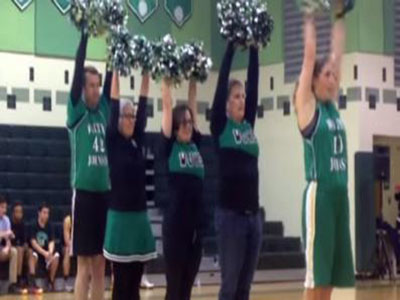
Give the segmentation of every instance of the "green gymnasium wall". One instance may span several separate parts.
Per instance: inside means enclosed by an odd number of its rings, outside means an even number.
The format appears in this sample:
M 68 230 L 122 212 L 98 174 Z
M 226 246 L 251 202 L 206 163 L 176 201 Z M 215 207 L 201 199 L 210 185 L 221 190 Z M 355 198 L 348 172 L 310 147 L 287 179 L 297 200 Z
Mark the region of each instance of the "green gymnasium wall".
M 22 14 L 12 1 L 2 0 L 0 3 L 0 51 L 27 53 L 34 53 L 35 35 L 35 3 L 32 3 Z
M 69 21 L 67 16 L 61 14 L 51 0 L 35 0 L 25 11 L 20 12 L 11 0 L 0 0 L 0 51 L 33 54 L 40 56 L 70 58 L 74 57 L 79 37 L 79 33 Z M 195 38 L 204 41 L 207 51 L 212 54 L 215 70 L 219 67 L 225 48 L 225 43 L 219 33 L 215 0 L 187 0 L 192 2 L 192 16 L 180 29 L 174 24 L 163 7 L 165 0 L 159 0 L 159 6 L 156 12 L 143 24 L 129 10 L 129 20 L 128 25 L 132 32 L 143 34 L 150 38 L 157 38 L 165 34 L 170 33 L 181 43 Z M 392 55 L 394 51 L 394 0 L 357 0 L 355 9 L 346 19 L 348 31 L 347 44 L 347 52 L 359 52 Z M 284 59 L 283 28 L 283 0 L 262 0 L 268 2 L 269 10 L 275 21 L 275 26 L 271 43 L 265 51 L 261 54 L 260 59 L 262 65 L 282 63 Z M 105 58 L 106 50 L 105 38 L 99 38 L 90 40 L 88 55 L 90 59 L 101 60 Z M 233 69 L 244 69 L 247 64 L 247 53 L 239 51 L 236 56 Z

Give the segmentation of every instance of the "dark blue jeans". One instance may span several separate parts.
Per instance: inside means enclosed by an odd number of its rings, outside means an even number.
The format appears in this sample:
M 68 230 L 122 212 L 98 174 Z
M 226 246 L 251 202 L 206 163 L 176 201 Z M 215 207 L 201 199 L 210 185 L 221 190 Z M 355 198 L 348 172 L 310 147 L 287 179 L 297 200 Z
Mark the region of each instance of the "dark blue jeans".
M 260 213 L 253 215 L 242 215 L 233 211 L 220 208 L 216 210 L 215 221 L 219 252 L 219 262 L 221 269 L 221 277 L 222 281 L 219 296 L 219 300 L 249 300 L 251 285 L 257 265 L 262 242 L 262 221 Z

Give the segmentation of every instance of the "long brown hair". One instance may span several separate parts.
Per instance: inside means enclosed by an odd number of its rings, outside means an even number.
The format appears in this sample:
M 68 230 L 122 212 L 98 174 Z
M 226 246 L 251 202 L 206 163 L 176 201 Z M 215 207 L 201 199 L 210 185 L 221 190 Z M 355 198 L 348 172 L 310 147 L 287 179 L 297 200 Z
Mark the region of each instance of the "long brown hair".
M 177 131 L 178 131 L 180 126 L 183 122 L 185 118 L 186 111 L 189 111 L 192 121 L 194 120 L 193 113 L 189 106 L 185 104 L 179 104 L 181 105 L 177 105 L 173 110 L 172 115 L 172 129 L 173 135 L 177 136 L 176 135 Z

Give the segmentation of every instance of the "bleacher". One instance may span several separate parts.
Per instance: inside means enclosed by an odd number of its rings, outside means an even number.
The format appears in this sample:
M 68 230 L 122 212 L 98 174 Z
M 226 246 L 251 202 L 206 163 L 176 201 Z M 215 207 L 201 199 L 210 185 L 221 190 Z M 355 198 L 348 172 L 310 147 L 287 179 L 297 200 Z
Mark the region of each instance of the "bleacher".
M 25 223 L 36 220 L 38 206 L 44 201 L 51 206 L 51 221 L 55 226 L 59 249 L 62 236 L 62 225 L 63 217 L 71 210 L 71 193 L 69 177 L 70 163 L 70 152 L 67 129 L 63 128 L 0 125 L 0 193 L 6 196 L 10 203 L 21 201 L 25 207 Z M 158 259 L 149 263 L 147 271 L 151 273 L 164 273 L 162 253 L 162 209 L 165 205 L 168 193 L 168 183 L 165 163 L 160 157 L 158 152 L 159 140 L 159 133 L 148 133 L 146 138 L 147 176 L 147 183 L 148 207 L 153 230 L 157 243 L 157 249 L 160 255 Z M 284 237 L 284 228 L 281 222 L 265 222 L 263 244 L 259 265 L 259 269 L 287 269 L 304 268 L 304 258 L 301 248 L 300 238 L 294 237 Z M 208 206 L 209 230 L 204 245 L 204 257 L 201 267 L 201 272 L 214 272 L 219 268 L 215 262 L 217 251 L 215 233 L 213 225 L 213 213 L 217 199 L 218 173 L 216 157 L 211 137 L 207 136 L 203 138 L 201 152 L 205 162 L 206 172 L 204 196 Z M 0 270 L 0 277 L 6 277 L 8 273 Z

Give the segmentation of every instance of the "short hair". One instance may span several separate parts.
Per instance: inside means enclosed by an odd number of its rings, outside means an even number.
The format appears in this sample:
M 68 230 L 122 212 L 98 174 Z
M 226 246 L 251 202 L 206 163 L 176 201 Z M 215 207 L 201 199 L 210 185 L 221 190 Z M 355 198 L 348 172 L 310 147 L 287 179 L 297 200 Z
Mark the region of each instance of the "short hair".
M 86 81 L 86 74 L 88 73 L 93 75 L 97 75 L 99 78 L 100 81 L 100 74 L 98 70 L 93 66 L 87 66 L 84 68 L 83 85 L 85 85 Z
M 14 201 L 13 208 L 19 207 L 17 206 L 21 206 L 22 208 L 23 205 L 21 201 L 16 201 L 15 203 Z
M 7 205 L 7 201 L 5 197 L 6 196 L 4 196 L 0 194 L 0 204 L 2 204 L 6 203 Z
M 38 208 L 38 212 L 40 212 L 44 209 L 46 209 L 44 208 L 50 209 L 50 207 L 47 203 L 43 202 Z
M 192 121 L 194 120 L 193 113 L 189 106 L 185 104 L 180 104 L 182 105 L 178 105 L 173 109 L 172 128 L 173 135 L 176 135 L 176 131 L 178 131 L 180 126 L 184 120 L 186 111 L 189 111 Z
M 240 80 L 233 78 L 229 80 L 228 87 L 228 97 L 229 97 L 231 93 L 233 88 L 237 86 L 239 86 L 243 87 L 243 84 Z

